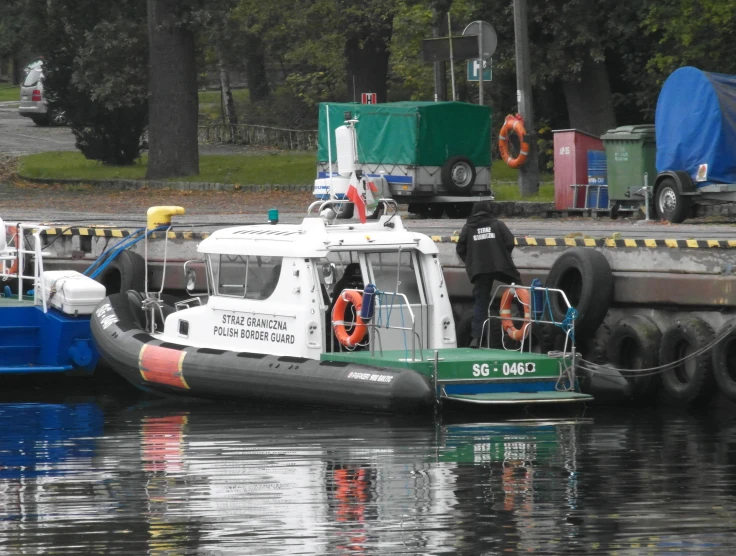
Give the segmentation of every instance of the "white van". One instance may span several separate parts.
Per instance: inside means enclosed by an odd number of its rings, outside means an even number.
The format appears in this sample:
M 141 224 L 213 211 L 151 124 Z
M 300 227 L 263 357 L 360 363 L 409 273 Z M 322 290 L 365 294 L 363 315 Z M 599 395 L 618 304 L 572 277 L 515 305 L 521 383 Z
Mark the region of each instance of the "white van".
M 66 123 L 63 112 L 57 111 L 49 112 L 46 99 L 44 95 L 43 80 L 43 61 L 38 61 L 31 64 L 25 68 L 26 76 L 21 88 L 19 115 L 31 118 L 36 125 L 44 126 L 51 125 L 63 125 Z

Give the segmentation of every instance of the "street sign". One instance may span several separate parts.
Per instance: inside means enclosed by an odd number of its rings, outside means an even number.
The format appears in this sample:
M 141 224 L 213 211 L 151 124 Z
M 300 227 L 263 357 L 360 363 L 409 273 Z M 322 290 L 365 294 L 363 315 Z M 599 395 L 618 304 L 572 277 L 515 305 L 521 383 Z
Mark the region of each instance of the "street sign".
M 377 94 L 375 93 L 362 93 L 361 98 L 362 105 L 363 104 L 377 104 Z
M 480 48 L 482 51 L 480 58 L 487 59 L 491 57 L 495 51 L 497 46 L 497 35 L 494 28 L 488 23 L 484 21 L 474 21 L 467 25 L 463 32 L 463 36 L 478 36 L 481 44 Z
M 423 58 L 425 62 L 438 62 L 450 60 L 450 41 L 448 37 L 443 38 L 425 39 L 422 42 L 422 48 Z M 452 59 L 459 59 L 478 58 L 478 40 L 477 36 L 452 36 Z
M 467 80 L 470 82 L 475 82 L 479 81 L 479 74 L 480 64 L 478 59 L 467 61 Z M 484 60 L 483 65 L 484 68 L 483 73 L 483 80 L 484 82 L 492 80 L 492 60 Z

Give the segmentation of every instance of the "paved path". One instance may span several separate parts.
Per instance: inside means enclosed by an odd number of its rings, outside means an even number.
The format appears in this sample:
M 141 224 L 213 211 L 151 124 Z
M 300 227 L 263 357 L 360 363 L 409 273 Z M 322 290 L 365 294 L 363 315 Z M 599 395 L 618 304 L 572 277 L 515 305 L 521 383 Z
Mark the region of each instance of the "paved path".
M 64 224 L 102 224 L 135 226 L 144 222 L 147 208 L 154 205 L 180 205 L 186 208 L 188 214 L 175 220 L 183 228 L 194 226 L 199 229 L 209 229 L 234 224 L 264 222 L 269 208 L 280 208 L 282 222 L 295 223 L 301 221 L 313 199 L 309 193 L 283 192 L 245 193 L 241 192 L 137 191 L 100 190 L 90 186 L 51 186 L 31 184 L 14 186 L 0 184 L 0 217 L 7 221 L 52 221 Z M 564 237 L 574 233 L 576 237 L 604 238 L 608 237 L 670 239 L 736 239 L 736 224 L 723 220 L 718 222 L 693 219 L 679 225 L 621 219 L 613 221 L 608 218 L 594 219 L 576 218 L 556 219 L 504 219 L 516 235 L 538 237 Z M 407 217 L 404 221 L 409 228 L 434 235 L 448 236 L 460 233 L 464 220 L 424 220 Z

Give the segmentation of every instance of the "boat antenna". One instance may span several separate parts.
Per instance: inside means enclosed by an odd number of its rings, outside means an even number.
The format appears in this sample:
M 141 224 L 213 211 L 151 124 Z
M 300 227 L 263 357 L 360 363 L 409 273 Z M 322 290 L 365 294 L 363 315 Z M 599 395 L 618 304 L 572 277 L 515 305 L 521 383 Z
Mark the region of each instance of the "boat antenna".
M 331 147 L 331 133 L 329 111 L 329 105 L 325 104 L 326 114 L 327 139 L 328 157 L 328 161 L 329 183 L 329 199 L 332 200 L 333 198 L 332 168 Z

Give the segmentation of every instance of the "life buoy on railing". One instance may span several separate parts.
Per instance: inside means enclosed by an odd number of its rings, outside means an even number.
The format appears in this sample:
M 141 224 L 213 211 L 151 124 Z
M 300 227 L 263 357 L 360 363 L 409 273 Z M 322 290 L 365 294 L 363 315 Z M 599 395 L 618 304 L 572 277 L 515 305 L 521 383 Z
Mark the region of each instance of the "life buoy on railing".
M 512 340 L 521 341 L 523 340 L 531 323 L 531 298 L 528 290 L 524 289 L 507 289 L 502 297 L 499 313 L 502 319 L 501 322 L 502 329 Z M 524 321 L 518 329 L 511 318 L 511 310 L 513 299 L 516 296 L 524 306 Z
M 510 168 L 520 168 L 526 161 L 529 151 L 529 143 L 525 140 L 526 134 L 523 118 L 519 114 L 507 116 L 501 129 L 499 136 L 499 148 L 502 158 Z M 516 158 L 512 158 L 509 153 L 508 136 L 511 131 L 515 132 L 519 138 L 520 142 L 520 153 Z
M 348 348 L 354 348 L 365 336 L 367 329 L 363 320 L 360 315 L 363 297 L 358 291 L 352 290 L 346 290 L 341 292 L 336 301 L 332 311 L 332 319 L 336 337 L 339 343 Z M 355 314 L 355 325 L 351 334 L 348 334 L 345 324 L 345 315 L 348 305 L 349 302 L 354 306 Z
M 7 226 L 6 229 L 7 233 L 11 234 L 11 240 L 14 240 L 16 251 L 16 258 L 12 263 L 7 273 L 10 275 L 13 275 L 17 274 L 18 268 L 18 263 L 17 250 L 19 246 L 18 232 L 16 226 Z

